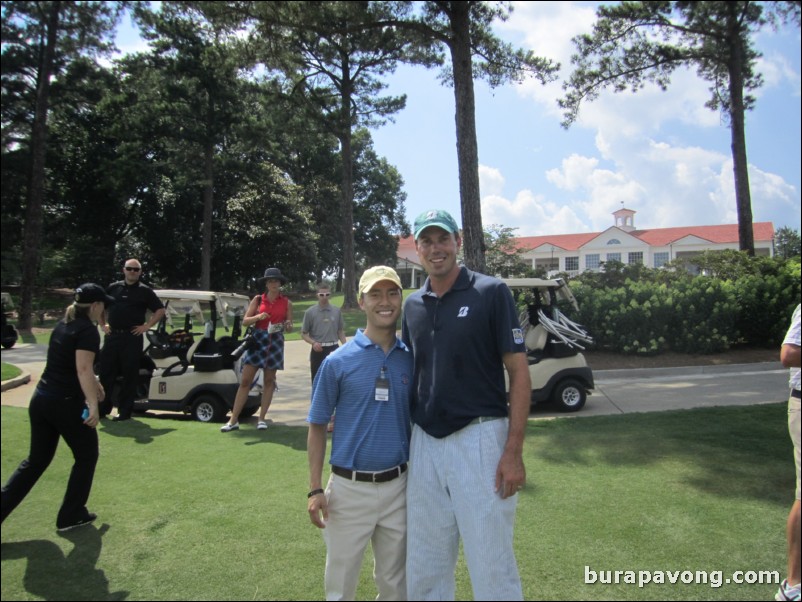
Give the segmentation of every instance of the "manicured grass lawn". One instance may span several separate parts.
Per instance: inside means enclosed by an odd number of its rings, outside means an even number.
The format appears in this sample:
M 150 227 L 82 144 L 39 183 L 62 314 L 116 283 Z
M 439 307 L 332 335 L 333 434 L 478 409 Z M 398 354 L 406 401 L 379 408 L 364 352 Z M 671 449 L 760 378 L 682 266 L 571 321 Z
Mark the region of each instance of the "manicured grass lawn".
M 54 523 L 72 461 L 63 442 L 51 467 L 27 498 L 2 526 L 2 599 L 252 600 L 310 600 L 323 598 L 324 543 L 306 515 L 307 472 L 305 428 L 275 426 L 265 432 L 248 429 L 222 436 L 214 426 L 173 418 L 150 417 L 123 423 L 104 422 L 100 429 L 101 455 L 89 507 L 99 515 L 96 525 L 58 536 Z M 519 501 L 516 528 L 516 552 L 526 599 L 727 600 L 772 599 L 777 585 L 637 585 L 584 584 L 585 566 L 594 571 L 721 571 L 725 581 L 736 571 L 776 571 L 785 575 L 785 521 L 793 494 L 794 470 L 784 404 L 536 421 L 529 424 L 525 451 L 528 481 Z M 2 480 L 6 480 L 27 453 L 29 428 L 25 409 L 2 407 Z M 473 598 L 463 560 L 457 569 L 457 599 Z M 375 598 L 369 566 L 364 566 L 357 599 Z
M 8 380 L 17 376 L 22 372 L 19 368 L 13 365 L 5 363 L 0 364 L 1 378 L 2 381 Z

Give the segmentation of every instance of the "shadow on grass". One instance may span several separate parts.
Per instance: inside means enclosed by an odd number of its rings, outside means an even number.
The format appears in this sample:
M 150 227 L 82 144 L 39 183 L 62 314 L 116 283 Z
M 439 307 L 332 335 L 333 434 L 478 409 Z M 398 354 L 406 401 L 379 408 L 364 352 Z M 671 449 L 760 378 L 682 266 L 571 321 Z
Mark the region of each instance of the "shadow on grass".
M 132 438 L 136 443 L 143 444 L 150 444 L 158 437 L 178 430 L 174 428 L 167 428 L 159 429 L 151 427 L 147 421 L 141 420 L 136 416 L 132 419 L 120 422 L 115 422 L 110 419 L 104 419 L 100 430 L 107 435 L 123 438 Z
M 19 340 L 24 343 L 36 344 L 37 342 L 35 335 L 29 330 L 19 330 L 18 332 L 19 336 Z
M 96 566 L 102 547 L 102 537 L 109 530 L 109 525 L 105 524 L 98 528 L 92 525 L 58 535 L 73 543 L 73 549 L 66 554 L 55 542 L 44 540 L 34 540 L 6 543 L 0 548 L 2 561 L 23 559 L 27 561 L 23 584 L 26 591 L 30 594 L 45 600 L 126 600 L 130 592 L 122 591 L 111 592 L 105 572 Z
M 726 407 L 585 418 L 578 420 L 560 420 L 529 423 L 529 455 L 531 461 L 572 466 L 585 469 L 597 467 L 646 468 L 666 463 L 679 464 L 683 482 L 700 491 L 719 496 L 760 499 L 786 506 L 795 485 L 792 445 L 787 427 L 787 408 L 785 404 L 767 404 L 745 407 Z
M 308 431 L 307 427 L 296 427 L 280 425 L 271 425 L 269 429 L 260 431 L 255 429 L 240 430 L 229 434 L 238 440 L 244 441 L 244 445 L 249 446 L 264 444 L 274 444 L 283 445 L 297 451 L 307 451 L 307 435 Z

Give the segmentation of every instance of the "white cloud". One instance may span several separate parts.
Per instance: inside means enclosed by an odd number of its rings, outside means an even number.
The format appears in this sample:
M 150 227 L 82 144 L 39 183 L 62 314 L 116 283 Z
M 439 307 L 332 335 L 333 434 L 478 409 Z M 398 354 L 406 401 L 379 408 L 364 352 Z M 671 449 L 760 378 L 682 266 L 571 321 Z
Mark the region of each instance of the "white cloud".
M 588 231 L 587 226 L 571 206 L 558 204 L 552 201 L 548 201 L 540 195 L 535 195 L 529 190 L 521 190 L 512 201 L 498 195 L 483 196 L 481 203 L 482 207 L 483 221 L 484 225 L 498 224 L 516 228 L 514 236 L 532 236 L 557 233 L 572 233 Z
M 500 170 L 480 164 L 479 167 L 480 191 L 481 195 L 500 195 L 503 191 L 505 180 Z
M 572 215 L 591 224 L 591 230 L 603 230 L 613 223 L 611 213 L 623 204 L 639 212 L 635 222 L 638 227 L 667 227 L 685 225 L 737 223 L 731 155 L 721 144 L 723 125 L 720 114 L 704 107 L 710 96 L 709 83 L 699 77 L 694 69 L 681 69 L 674 72 L 666 92 L 649 83 L 636 93 L 604 91 L 595 101 L 582 104 L 577 123 L 571 128 L 595 130 L 596 155 L 589 147 L 572 152 L 562 159 L 559 167 L 545 171 L 545 179 L 556 188 L 544 197 L 563 198 Z M 548 115 L 562 117 L 555 101 L 564 94 L 561 84 L 571 73 L 570 55 L 576 51 L 571 38 L 590 31 L 595 20 L 595 3 L 552 2 L 516 3 L 514 13 L 503 27 L 509 36 L 518 36 L 521 46 L 563 63 L 559 81 L 544 87 L 533 81 L 519 87 L 520 96 L 533 100 Z M 799 192 L 781 177 L 749 166 L 755 221 L 765 221 L 780 212 L 799 212 Z M 758 68 L 764 75 L 766 88 L 790 81 L 798 96 L 800 79 L 794 64 L 781 53 L 772 52 L 760 61 Z M 503 202 L 496 199 L 490 204 L 497 210 L 512 213 L 514 207 L 530 202 L 541 208 L 553 209 L 554 202 L 542 197 Z M 584 229 L 564 229 L 565 220 L 546 220 L 554 229 L 550 233 L 567 233 Z M 718 151 L 697 144 L 706 140 Z M 695 144 L 686 139 L 690 134 L 696 137 Z

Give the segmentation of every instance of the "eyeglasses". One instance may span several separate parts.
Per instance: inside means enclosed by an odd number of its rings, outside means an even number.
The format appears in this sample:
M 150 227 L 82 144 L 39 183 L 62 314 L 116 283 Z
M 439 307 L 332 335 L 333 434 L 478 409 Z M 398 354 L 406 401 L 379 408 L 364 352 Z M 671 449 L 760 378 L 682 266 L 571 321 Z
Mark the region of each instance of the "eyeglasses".
M 318 293 L 318 296 L 321 297 L 328 297 L 332 294 L 330 293 Z
M 135 267 L 125 266 L 125 268 L 123 268 L 127 271 L 136 272 L 142 271 L 140 267 Z

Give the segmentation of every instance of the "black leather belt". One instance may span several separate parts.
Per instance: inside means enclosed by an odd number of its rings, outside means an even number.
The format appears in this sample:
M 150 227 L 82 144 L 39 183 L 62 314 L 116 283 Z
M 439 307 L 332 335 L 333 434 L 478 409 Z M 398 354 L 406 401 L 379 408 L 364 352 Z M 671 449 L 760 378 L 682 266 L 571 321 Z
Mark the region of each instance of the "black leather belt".
M 130 329 L 110 329 L 109 334 L 132 334 Z
M 386 471 L 380 472 L 365 472 L 353 471 L 337 466 L 332 465 L 332 472 L 339 476 L 353 481 L 379 483 L 386 482 L 396 479 L 407 470 L 407 462 Z
M 791 397 L 798 399 L 802 399 L 802 391 L 801 391 L 797 389 L 792 389 L 791 393 Z

